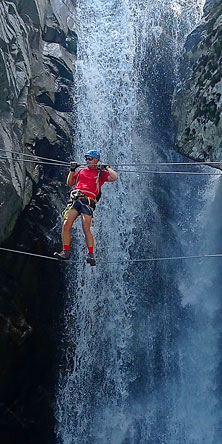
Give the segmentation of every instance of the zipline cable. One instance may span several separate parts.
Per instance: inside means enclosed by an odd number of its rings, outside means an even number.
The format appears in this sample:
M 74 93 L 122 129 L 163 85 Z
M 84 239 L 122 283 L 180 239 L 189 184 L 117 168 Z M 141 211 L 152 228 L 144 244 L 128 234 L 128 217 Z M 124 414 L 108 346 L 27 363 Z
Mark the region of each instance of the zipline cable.
M 35 158 L 36 160 L 36 156 L 39 159 L 50 161 L 58 163 L 67 164 L 65 165 L 70 166 L 70 163 L 65 161 L 62 161 L 50 158 L 38 156 L 38 155 L 22 153 L 23 152 L 12 151 L 8 150 L 0 149 L 0 151 L 7 152 L 5 153 L 17 154 L 25 156 Z
M 145 171 L 139 170 L 116 170 L 119 172 L 135 173 L 139 173 L 144 174 L 144 173 L 155 174 L 167 174 L 192 175 L 214 175 L 218 176 L 222 175 L 222 171 L 221 173 L 215 173 L 201 172 L 197 172 L 179 171 L 162 171 L 144 170 Z
M 214 255 L 209 254 L 203 255 L 198 255 L 184 256 L 166 257 L 150 258 L 127 260 L 126 258 L 126 262 L 132 263 L 139 262 L 158 261 L 174 260 L 191 259 L 211 258 L 214 257 L 222 257 L 222 253 L 217 253 L 219 254 L 212 254 Z M 115 262 L 109 261 L 111 262 L 106 262 L 112 264 L 119 263 L 114 261 Z
M 192 175 L 209 175 L 218 176 L 222 175 L 222 171 L 221 173 L 215 172 L 217 173 L 199 172 L 178 171 L 163 171 L 143 170 L 145 171 L 139 170 L 118 170 L 117 168 L 117 172 L 124 173 L 137 173 L 145 174 L 143 173 L 150 174 L 163 174 Z M 39 161 L 35 160 L 25 159 L 13 159 L 15 158 L 8 159 L 8 157 L 6 157 L 0 156 L 0 159 L 2 159 L 20 162 L 30 162 L 35 163 L 39 165 L 46 165 L 67 167 L 71 165 L 70 164 L 66 165 L 64 164 Z M 86 166 L 85 164 L 81 164 L 80 166 Z
M 174 166 L 185 165 L 189 166 L 196 165 L 204 165 L 208 166 L 215 165 L 222 165 L 222 161 L 191 161 L 189 162 L 150 162 L 135 164 L 126 164 L 128 163 L 120 164 L 113 164 L 112 162 L 112 166 L 116 167 L 121 166 L 133 166 L 137 167 L 146 166 L 159 166 L 157 165 L 163 166 L 176 165 Z M 28 157 L 31 157 L 37 162 L 36 158 L 48 161 L 53 162 L 57 164 L 61 164 L 65 165 L 70 166 L 70 162 L 63 161 L 45 157 L 43 157 L 36 155 L 28 154 L 20 152 L 1 149 L 0 150 L 0 151 L 9 153 L 13 154 L 17 154 Z M 86 164 L 80 164 L 80 166 L 84 165 Z M 18 160 L 22 160 L 24 159 L 20 159 Z M 7 156 L 6 159 L 8 159 Z
M 48 259 L 54 260 L 58 261 L 58 259 L 48 256 L 38 254 L 34 253 L 28 252 L 17 250 L 10 249 L 6 248 L 0 247 L 0 250 L 8 252 L 21 254 L 26 255 L 38 257 Z
M 70 164 L 59 163 L 48 162 L 29 159 L 21 158 L 12 158 L 10 159 L 7 157 L 0 156 L 0 159 L 4 159 L 9 161 L 22 162 L 29 162 L 34 163 L 40 165 L 46 165 L 57 166 L 70 167 Z
M 177 165 L 175 166 L 182 165 L 189 165 L 187 166 L 196 165 L 203 165 L 210 166 L 211 164 L 216 165 L 222 165 L 222 161 L 191 161 L 189 162 L 149 162 L 134 164 L 113 164 L 112 162 L 112 166 L 155 166 L 153 165 L 158 166 L 158 165 L 162 166 Z
M 124 262 L 133 263 L 138 263 L 156 261 L 176 260 L 189 259 L 201 259 L 205 258 L 222 257 L 222 253 L 219 253 L 215 254 L 196 255 L 184 256 L 162 257 L 153 258 L 135 259 L 131 260 L 131 259 L 124 258 L 123 261 L 110 261 L 104 262 L 103 260 L 103 263 L 114 264 L 120 264 Z M 26 255 L 33 256 L 46 259 L 55 260 L 61 262 L 59 259 L 52 257 L 44 255 L 28 252 L 17 250 L 0 247 L 0 250 L 8 252 Z M 70 260 L 71 263 L 75 262 L 76 263 L 81 263 L 83 262 L 71 261 Z M 64 262 L 68 262 L 69 261 L 64 261 Z

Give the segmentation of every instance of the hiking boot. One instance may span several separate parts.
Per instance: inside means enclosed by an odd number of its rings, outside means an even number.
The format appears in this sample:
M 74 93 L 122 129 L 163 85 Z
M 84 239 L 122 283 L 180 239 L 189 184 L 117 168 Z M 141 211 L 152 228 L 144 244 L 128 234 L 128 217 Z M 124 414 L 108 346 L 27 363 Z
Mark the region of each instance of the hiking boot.
M 70 258 L 70 252 L 66 251 L 67 250 L 62 250 L 60 253 L 56 252 L 54 252 L 54 257 L 58 258 L 56 259 L 65 260 L 69 260 Z
M 96 265 L 96 261 L 93 253 L 88 253 L 87 262 L 88 263 L 92 266 L 95 266 Z

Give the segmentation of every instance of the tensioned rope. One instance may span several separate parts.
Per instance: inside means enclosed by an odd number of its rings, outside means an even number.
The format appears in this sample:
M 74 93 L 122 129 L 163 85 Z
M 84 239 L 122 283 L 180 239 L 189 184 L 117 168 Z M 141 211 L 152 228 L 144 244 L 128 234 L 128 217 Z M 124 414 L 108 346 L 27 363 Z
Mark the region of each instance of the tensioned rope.
M 160 174 L 191 175 L 207 175 L 218 176 L 222 175 L 222 171 L 221 173 L 215 172 L 216 173 L 210 172 L 200 172 L 178 171 L 163 171 L 143 170 L 145 171 L 139 170 L 119 170 L 117 169 L 118 172 L 123 173 L 133 173 Z M 54 159 L 54 163 L 50 162 L 41 161 L 28 159 L 20 158 L 14 158 L 8 159 L 8 157 L 6 157 L 0 156 L 0 159 L 2 159 L 20 162 L 30 162 L 35 163 L 41 165 L 48 165 L 55 166 L 70 167 L 70 162 L 69 164 L 61 163 L 55 163 Z M 161 166 L 164 165 L 193 165 L 194 163 L 165 163 L 167 164 L 162 163 Z M 145 165 L 159 165 L 157 164 L 142 164 Z M 87 166 L 84 164 L 80 164 L 80 166 Z M 121 166 L 126 166 L 128 165 L 124 164 Z M 195 165 L 199 164 L 195 163 Z
M 213 162 L 207 161 L 191 161 L 189 162 L 150 162 L 134 164 L 111 164 L 114 166 L 145 166 L 149 165 L 153 166 L 153 165 L 157 166 L 159 165 L 163 166 L 176 165 L 189 165 L 187 166 L 194 165 L 202 165 L 211 166 L 211 164 L 214 165 L 222 165 L 222 161 L 211 161 Z
M 216 254 L 194 255 L 186 256 L 182 256 L 160 257 L 154 258 L 134 259 L 130 259 L 124 258 L 123 261 L 107 261 L 104 263 L 115 264 L 120 264 L 124 262 L 133 263 L 149 262 L 154 261 L 178 260 L 187 259 L 200 259 L 205 258 L 222 257 L 222 253 L 218 253 Z M 0 250 L 8 252 L 26 255 L 42 258 L 46 259 L 55 260 L 61 262 L 72 262 L 80 263 L 82 262 L 74 261 L 62 261 L 56 258 L 44 255 L 28 252 L 17 250 L 0 247 Z
M 222 161 L 191 161 L 189 162 L 150 162 L 134 164 L 127 163 L 119 164 L 113 164 L 111 165 L 115 167 L 122 166 L 133 166 L 137 167 L 146 166 L 166 166 L 173 165 L 177 166 L 184 165 L 188 166 L 199 165 L 205 165 L 209 166 L 214 165 L 214 166 L 218 165 L 222 165 Z M 12 154 L 16 154 L 32 158 L 34 163 L 40 163 L 36 158 L 40 159 L 44 161 L 48 161 L 50 165 L 54 162 L 56 165 L 66 166 L 70 166 L 70 162 L 63 161 L 45 157 L 38 156 L 36 155 L 23 153 L 15 151 L 0 149 L 0 153 L 1 151 L 3 152 Z M 8 157 L 0 157 L 1 158 L 8 160 L 25 161 L 32 161 L 32 160 L 22 158 L 12 159 L 14 158 L 8 159 Z M 80 166 L 84 166 L 87 164 L 80 164 Z
M 29 162 L 42 165 L 60 166 L 67 167 L 65 168 L 70 167 L 70 163 L 68 164 L 61 163 L 58 161 L 57 163 L 56 161 L 52 162 L 50 161 L 48 162 L 40 160 L 40 161 L 32 159 L 20 158 L 11 158 L 0 156 L 0 159 L 4 159 L 9 161 L 22 162 Z
M 7 153 L 23 155 L 23 156 L 30 157 L 34 159 L 36 159 L 36 158 L 45 160 L 49 161 L 63 164 L 70 165 L 70 163 L 65 161 L 57 160 L 51 158 L 43 157 L 36 155 L 32 154 L 28 154 L 20 152 L 8 150 L 0 149 L 0 151 Z
M 11 249 L 0 247 L 0 250 L 8 252 L 21 254 L 26 255 L 38 257 L 48 259 L 59 261 L 57 260 L 60 260 L 53 257 L 42 255 L 34 253 L 28 252 L 17 250 Z
M 143 173 L 152 174 L 165 174 L 184 175 L 209 175 L 218 176 L 222 175 L 222 171 L 221 173 L 217 173 L 199 172 L 178 171 L 162 171 L 144 170 L 145 171 L 137 170 L 116 170 L 119 172 L 136 173 L 140 173 L 145 174 Z

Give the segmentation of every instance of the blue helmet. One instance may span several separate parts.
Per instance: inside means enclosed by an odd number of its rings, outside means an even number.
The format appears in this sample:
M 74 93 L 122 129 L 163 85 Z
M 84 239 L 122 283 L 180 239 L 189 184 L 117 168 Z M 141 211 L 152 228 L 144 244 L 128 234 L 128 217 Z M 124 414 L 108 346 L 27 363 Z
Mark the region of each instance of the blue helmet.
M 99 161 L 100 157 L 100 154 L 95 150 L 90 150 L 86 152 L 85 155 L 85 156 L 89 156 L 97 158 Z

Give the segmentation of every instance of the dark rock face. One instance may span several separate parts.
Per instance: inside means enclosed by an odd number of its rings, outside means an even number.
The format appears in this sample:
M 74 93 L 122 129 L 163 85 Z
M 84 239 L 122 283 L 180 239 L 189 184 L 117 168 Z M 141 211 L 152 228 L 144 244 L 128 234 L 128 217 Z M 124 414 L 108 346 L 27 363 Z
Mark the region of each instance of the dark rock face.
M 221 3 L 221 0 L 206 0 L 206 2 L 204 6 L 204 13 L 205 15 L 211 12 L 212 9 L 217 6 Z
M 182 81 L 178 86 L 174 94 L 173 107 L 173 114 L 176 132 L 176 143 L 180 152 L 187 156 L 197 160 L 212 161 L 221 161 L 222 153 L 222 6 L 221 1 L 213 0 L 206 3 L 205 10 L 205 16 L 201 24 L 188 38 L 185 47 L 185 55 L 181 65 L 181 69 Z
M 4 259 L 4 264 L 1 258 L 0 331 L 0 341 L 1 357 L 0 374 L 1 378 L 0 387 L 0 438 L 2 443 L 9 444 L 15 444 L 48 443 L 53 442 L 53 386 L 55 381 L 56 342 L 58 331 L 57 324 L 59 320 L 58 313 L 62 303 L 58 288 L 63 283 L 59 279 L 58 265 L 45 263 L 35 258 L 25 260 L 21 257 L 5 254 Z M 36 247 L 35 242 L 30 242 L 30 248 Z M 57 289 L 55 287 L 55 274 L 57 274 Z
M 64 289 L 64 284 L 62 275 L 63 265 L 55 261 L 17 254 L 0 252 L 0 281 L 1 285 L 0 298 L 0 354 L 1 358 L 0 373 L 1 377 L 0 388 L 0 442 L 14 444 L 49 443 L 54 442 L 53 417 L 54 401 L 53 397 L 57 363 L 57 339 L 62 327 L 59 317 L 63 307 Z M 8 248 L 48 255 L 54 249 L 53 238 L 60 241 L 60 218 L 58 224 L 58 231 L 56 225 L 57 212 L 51 210 L 56 201 L 51 199 L 56 180 L 49 185 L 39 186 L 30 204 L 19 218 L 12 235 L 3 246 Z
M 39 182 L 39 169 L 35 164 L 15 161 L 12 151 L 30 154 L 37 152 L 35 148 L 38 142 L 38 149 L 47 141 L 51 148 L 50 157 L 59 159 L 66 156 L 65 150 L 61 149 L 61 145 L 70 146 L 72 142 L 72 99 L 73 73 L 75 60 L 76 42 L 76 34 L 67 28 L 63 29 L 53 11 L 53 2 L 46 0 L 35 0 L 10 2 L 3 0 L 0 5 L 0 41 L 1 45 L 0 56 L 0 152 L 5 159 L 1 159 L 0 166 L 1 191 L 4 197 L 1 203 L 0 212 L 1 221 L 0 236 L 0 242 L 7 238 L 11 233 L 19 215 L 32 198 L 33 185 Z
M 58 9 L 58 0 L 17 0 L 11 1 L 1 0 L 0 8 L 0 159 L 0 184 L 1 199 L 0 206 L 0 241 L 2 247 L 48 255 L 52 254 L 54 249 L 59 247 L 61 224 L 60 210 L 64 207 L 66 199 L 65 179 L 68 171 L 64 168 L 22 161 L 20 152 L 69 161 L 73 142 L 73 102 L 72 98 L 73 76 L 76 53 L 77 36 L 69 26 L 68 15 L 74 17 L 75 12 L 71 1 L 65 0 L 63 8 Z M 63 265 L 54 261 L 0 251 L 0 442 L 7 444 L 55 443 L 53 428 L 53 391 L 55 379 L 56 343 L 60 328 L 59 313 L 62 307 L 64 294 Z

